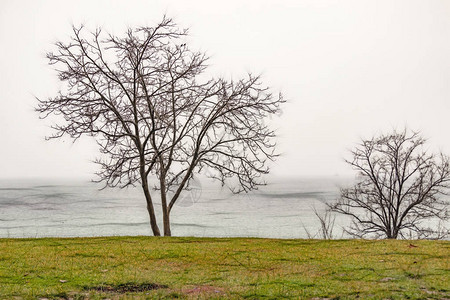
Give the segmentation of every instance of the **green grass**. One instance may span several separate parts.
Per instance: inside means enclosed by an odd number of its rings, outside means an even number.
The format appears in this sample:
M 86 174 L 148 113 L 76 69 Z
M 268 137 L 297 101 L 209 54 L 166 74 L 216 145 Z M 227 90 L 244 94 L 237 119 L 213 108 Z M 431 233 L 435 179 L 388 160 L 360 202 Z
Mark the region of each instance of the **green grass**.
M 100 238 L 77 238 L 65 239 L 57 238 L 35 239 L 0 239 L 0 299 L 39 299 L 91 299 L 202 298 L 273 299 L 286 298 L 305 299 L 316 298 L 357 299 L 437 299 L 450 298 L 450 241 L 407 241 L 385 240 L 376 241 L 354 240 L 289 240 L 238 238 L 179 238 L 127 237 L 104 237 Z

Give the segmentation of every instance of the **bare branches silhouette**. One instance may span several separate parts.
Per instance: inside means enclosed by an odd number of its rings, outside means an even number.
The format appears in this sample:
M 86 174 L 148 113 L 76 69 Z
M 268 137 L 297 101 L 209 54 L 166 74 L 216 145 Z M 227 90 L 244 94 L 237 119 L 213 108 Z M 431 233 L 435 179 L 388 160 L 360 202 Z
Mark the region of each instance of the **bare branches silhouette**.
M 438 224 L 430 225 L 430 220 L 448 220 L 448 199 L 440 196 L 447 196 L 450 180 L 450 164 L 449 157 L 441 153 L 436 155 L 427 153 L 425 147 L 425 140 L 419 134 L 405 130 L 401 132 L 397 132 L 362 141 L 351 153 L 353 158 L 347 161 L 358 173 L 358 182 L 352 187 L 342 189 L 340 199 L 330 207 L 335 211 L 350 216 L 353 220 L 352 226 L 346 231 L 355 237 L 382 237 L 390 239 L 401 237 L 430 238 L 441 238 L 449 233 L 447 228 L 444 233 Z
M 191 50 L 186 43 L 187 30 L 182 30 L 170 19 L 165 17 L 157 26 L 129 29 L 123 37 L 107 34 L 100 29 L 90 33 L 82 26 L 73 28 L 73 35 L 69 43 L 57 42 L 55 51 L 47 54 L 51 65 L 55 67 L 64 86 L 56 97 L 40 100 L 37 109 L 43 119 L 53 114 L 62 116 L 53 127 L 55 134 L 49 138 L 68 136 L 77 140 L 82 134 L 95 137 L 102 155 L 96 162 L 101 166 L 97 179 L 112 187 L 140 184 L 144 192 L 153 235 L 161 235 L 157 222 L 149 178 L 155 179 L 155 186 L 161 199 L 164 230 L 164 235 L 171 235 L 169 215 L 174 205 L 194 174 L 208 169 L 208 176 L 231 185 L 234 192 L 249 191 L 264 183 L 261 176 L 269 172 L 267 162 L 275 159 L 275 133 L 265 122 L 266 117 L 280 113 L 280 106 L 284 101 L 281 94 L 274 96 L 261 82 L 260 77 L 250 74 L 245 78 L 235 81 L 210 78 L 206 74 L 208 58 L 204 53 Z M 229 179 L 237 179 L 234 186 Z

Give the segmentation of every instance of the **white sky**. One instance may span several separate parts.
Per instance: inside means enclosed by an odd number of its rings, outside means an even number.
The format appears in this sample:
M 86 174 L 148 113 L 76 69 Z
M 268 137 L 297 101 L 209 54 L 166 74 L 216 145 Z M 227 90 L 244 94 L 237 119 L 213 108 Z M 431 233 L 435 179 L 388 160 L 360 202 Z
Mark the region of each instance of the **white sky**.
M 96 157 L 97 147 L 89 138 L 73 144 L 69 139 L 49 142 L 43 140 L 50 132 L 48 122 L 39 120 L 33 108 L 36 104 L 34 96 L 45 98 L 54 95 L 59 85 L 55 73 L 47 63 L 45 52 L 51 49 L 53 41 L 66 39 L 71 32 L 71 24 L 85 23 L 91 29 L 100 26 L 111 33 L 120 34 L 129 26 L 156 24 L 165 13 L 181 26 L 190 28 L 192 42 L 191 46 L 205 51 L 212 57 L 210 74 L 238 77 L 248 71 L 263 74 L 264 82 L 276 91 L 281 90 L 289 102 L 284 106 L 284 113 L 276 123 L 280 134 L 279 149 L 284 155 L 272 166 L 272 173 L 278 176 L 287 175 L 345 175 L 353 173 L 343 162 L 347 152 L 360 138 L 406 126 L 423 132 L 430 144 L 450 154 L 449 118 L 450 108 L 450 1 L 391 1 L 298 1 L 233 1 L 32 1 L 0 0 L 0 178 L 39 177 L 71 177 L 92 178 L 96 167 L 91 161 Z

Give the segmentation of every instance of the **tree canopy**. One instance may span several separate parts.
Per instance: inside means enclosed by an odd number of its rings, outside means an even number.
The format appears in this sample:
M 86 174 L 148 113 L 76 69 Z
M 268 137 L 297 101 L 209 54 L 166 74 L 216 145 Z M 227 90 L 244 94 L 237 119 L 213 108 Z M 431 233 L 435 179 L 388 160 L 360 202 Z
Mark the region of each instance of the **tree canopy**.
M 104 33 L 100 28 L 88 34 L 83 26 L 73 28 L 73 34 L 69 42 L 56 42 L 56 50 L 47 54 L 50 64 L 55 67 L 64 86 L 55 97 L 39 101 L 37 109 L 43 119 L 51 115 L 61 115 L 54 126 L 54 134 L 51 138 L 66 136 L 76 139 L 83 135 L 93 136 L 99 145 L 101 155 L 96 162 L 100 165 L 97 179 L 112 187 L 124 187 L 139 183 L 143 189 L 154 235 L 160 235 L 154 209 L 154 195 L 149 187 L 149 179 L 153 178 L 161 200 L 165 235 L 171 235 L 169 215 L 180 195 L 188 186 L 193 174 L 208 170 L 208 176 L 229 184 L 232 177 L 238 183 L 232 187 L 235 192 L 248 191 L 264 183 L 260 176 L 269 172 L 268 162 L 276 157 L 275 146 L 275 132 L 265 123 L 266 117 L 280 113 L 280 106 L 284 101 L 281 95 L 274 96 L 261 82 L 260 77 L 250 74 L 245 78 L 234 80 L 210 77 L 206 74 L 208 57 L 202 52 L 191 50 L 186 43 L 187 30 L 181 29 L 170 19 L 166 17 L 154 27 L 131 28 L 122 36 Z
M 436 154 L 427 153 L 425 146 L 426 140 L 417 133 L 404 130 L 362 141 L 351 153 L 353 158 L 346 162 L 358 172 L 357 183 L 352 187 L 342 189 L 340 197 L 330 208 L 335 211 L 350 216 L 353 221 L 352 226 L 347 230 L 351 235 L 359 237 L 377 237 L 394 238 L 402 237 L 425 238 L 441 238 L 448 235 L 448 229 L 439 227 L 439 222 L 448 220 L 448 189 L 450 185 L 450 158 L 442 153 Z

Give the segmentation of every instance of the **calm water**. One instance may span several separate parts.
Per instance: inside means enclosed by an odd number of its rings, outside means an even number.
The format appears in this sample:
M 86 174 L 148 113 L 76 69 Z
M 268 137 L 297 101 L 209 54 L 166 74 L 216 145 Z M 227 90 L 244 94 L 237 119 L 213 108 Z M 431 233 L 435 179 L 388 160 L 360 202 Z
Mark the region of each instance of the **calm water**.
M 208 181 L 195 182 L 191 191 L 186 192 L 180 203 L 173 208 L 171 216 L 172 226 L 172 234 L 177 236 L 222 237 L 240 236 L 247 237 L 298 238 L 306 237 L 305 228 L 311 232 L 319 230 L 319 223 L 312 211 L 313 207 L 320 211 L 324 209 L 324 203 L 334 200 L 339 192 L 339 188 L 350 181 L 337 178 L 291 179 L 283 180 L 277 179 L 259 190 L 248 194 L 233 195 L 228 190 Z M 97 184 L 77 181 L 5 181 L 0 181 L 0 237 L 47 237 L 100 236 L 123 235 L 151 235 L 145 201 L 139 188 L 98 190 L 103 186 Z M 347 223 L 346 219 L 337 217 L 336 222 L 338 226 Z M 156 204 L 157 213 L 161 210 L 160 205 Z

